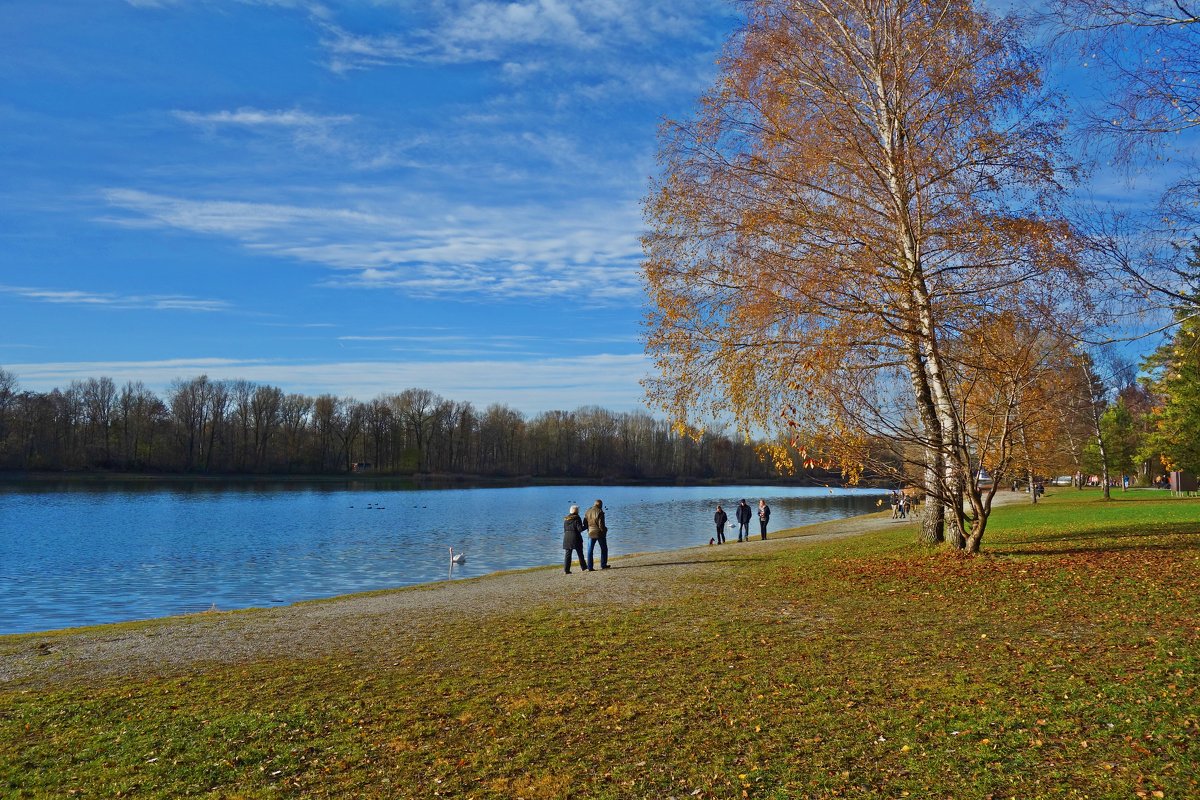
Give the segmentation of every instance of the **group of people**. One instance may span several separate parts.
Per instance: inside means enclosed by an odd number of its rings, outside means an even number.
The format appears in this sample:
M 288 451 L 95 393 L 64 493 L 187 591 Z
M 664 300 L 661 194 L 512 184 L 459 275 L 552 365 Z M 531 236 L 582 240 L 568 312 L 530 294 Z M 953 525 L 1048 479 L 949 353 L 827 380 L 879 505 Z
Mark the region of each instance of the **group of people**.
M 754 513 L 746 500 L 741 499 L 735 511 L 738 527 L 738 542 L 749 541 L 750 537 L 750 522 Z M 724 530 L 729 518 L 722 506 L 718 504 L 714 516 L 714 520 L 717 536 L 709 543 L 722 544 L 726 541 Z M 771 511 L 765 500 L 759 499 L 757 514 L 760 526 L 761 539 L 767 540 L 767 528 Z
M 892 519 L 906 519 L 912 506 L 912 501 L 905 492 L 893 490 L 890 494 L 890 503 L 892 510 Z
M 602 499 L 598 499 L 581 517 L 578 505 L 571 505 L 563 523 L 564 572 L 571 575 L 573 555 L 577 555 L 580 569 L 586 572 L 595 570 L 594 553 L 598 545 L 600 550 L 600 569 L 608 569 L 607 527 Z M 746 500 L 742 498 L 736 510 L 739 542 L 750 540 L 750 522 L 753 516 L 753 511 Z M 717 504 L 714 520 L 716 527 L 717 537 L 709 543 L 725 543 L 725 526 L 728 522 L 728 514 Z M 771 511 L 765 500 L 759 499 L 757 512 L 761 538 L 767 540 L 767 529 Z M 584 532 L 588 536 L 589 544 L 585 558 L 584 543 Z
M 573 553 L 578 555 L 580 569 L 584 571 L 594 571 L 594 552 L 598 543 L 600 550 L 600 569 L 608 569 L 607 528 L 602 500 L 598 499 L 581 518 L 577 504 L 570 506 L 569 513 L 564 519 L 563 547 L 564 551 L 564 572 L 571 574 L 572 557 Z M 585 560 L 583 542 L 583 534 L 586 530 L 590 542 Z

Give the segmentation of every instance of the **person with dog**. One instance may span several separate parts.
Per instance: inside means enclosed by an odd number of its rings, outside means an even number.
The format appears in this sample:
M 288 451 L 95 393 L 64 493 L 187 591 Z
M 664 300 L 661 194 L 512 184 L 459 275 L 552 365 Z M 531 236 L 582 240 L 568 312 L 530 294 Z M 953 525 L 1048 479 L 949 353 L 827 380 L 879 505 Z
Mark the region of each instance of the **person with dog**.
M 724 528 L 728 521 L 728 516 L 718 503 L 714 517 L 714 521 L 716 528 L 716 544 L 723 544 L 725 540 Z

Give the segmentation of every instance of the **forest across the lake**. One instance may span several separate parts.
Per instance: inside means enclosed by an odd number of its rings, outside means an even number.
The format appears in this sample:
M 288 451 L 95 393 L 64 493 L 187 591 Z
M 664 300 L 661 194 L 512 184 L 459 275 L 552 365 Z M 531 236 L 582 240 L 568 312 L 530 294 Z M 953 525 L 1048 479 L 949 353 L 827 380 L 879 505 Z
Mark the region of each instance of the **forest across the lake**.
M 549 411 L 530 416 L 501 403 L 483 409 L 421 389 L 410 389 L 365 401 L 325 394 L 313 397 L 245 380 L 214 380 L 205 375 L 174 381 L 162 397 L 139 381 L 118 386 L 110 377 L 92 378 L 46 392 L 20 391 L 13 375 L 2 370 L 4 402 L 0 404 L 0 470 L 64 472 L 96 471 L 133 473 L 406 476 L 442 481 L 472 479 L 671 481 L 772 481 L 787 477 L 768 459 L 759 458 L 758 443 L 716 429 L 693 436 L 645 412 L 615 412 L 596 406 Z M 800 482 L 826 484 L 838 476 L 817 470 L 801 474 Z

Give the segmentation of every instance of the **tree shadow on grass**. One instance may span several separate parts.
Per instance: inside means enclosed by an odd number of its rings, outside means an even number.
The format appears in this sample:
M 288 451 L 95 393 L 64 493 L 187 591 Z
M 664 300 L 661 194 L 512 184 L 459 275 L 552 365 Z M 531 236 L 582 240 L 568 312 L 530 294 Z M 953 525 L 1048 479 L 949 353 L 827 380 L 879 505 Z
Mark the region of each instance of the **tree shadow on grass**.
M 1081 544 L 1075 547 L 1065 546 L 1040 548 L 1036 547 L 1010 549 L 998 547 L 992 549 L 992 554 L 999 557 L 1044 556 L 1142 552 L 1151 553 L 1181 553 L 1200 549 L 1200 540 L 1182 541 L 1175 543 L 1152 544 L 1137 542 L 1113 542 L 1110 537 L 1104 537 L 1110 540 L 1106 545 L 1093 545 Z M 1022 544 L 1036 544 L 1034 541 Z
M 1026 536 L 1019 539 L 1003 539 L 993 543 L 993 552 L 1007 552 L 1006 548 L 1015 545 L 1033 545 L 1050 542 L 1063 542 L 1076 541 L 1085 542 L 1104 541 L 1121 542 L 1125 540 L 1139 540 L 1166 537 L 1184 537 L 1184 541 L 1190 541 L 1192 546 L 1200 546 L 1200 523 L 1173 523 L 1156 526 L 1152 529 L 1135 529 L 1116 527 L 1109 529 L 1097 529 L 1086 532 L 1070 531 L 1033 536 Z M 1145 545 L 1129 544 L 1123 544 L 1120 546 L 1127 549 Z M 1111 549 L 1109 548 L 1083 548 L 1087 549 Z

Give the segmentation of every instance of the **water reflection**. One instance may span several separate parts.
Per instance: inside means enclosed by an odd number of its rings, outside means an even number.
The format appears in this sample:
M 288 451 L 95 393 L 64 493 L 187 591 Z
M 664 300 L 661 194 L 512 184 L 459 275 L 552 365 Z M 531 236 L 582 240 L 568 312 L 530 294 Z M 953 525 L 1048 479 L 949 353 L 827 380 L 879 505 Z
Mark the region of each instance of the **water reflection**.
M 873 511 L 880 492 L 779 487 L 601 487 L 557 486 L 428 490 L 407 489 L 403 482 L 362 484 L 325 482 L 310 485 L 207 482 L 103 485 L 81 483 L 0 488 L 0 634 L 222 609 L 275 605 L 353 592 L 479 575 L 503 569 L 561 563 L 561 520 L 572 503 L 585 508 L 599 496 L 606 503 L 611 555 L 705 544 L 713 534 L 712 513 L 718 501 L 730 510 L 744 496 L 753 506 L 761 496 L 773 507 L 771 530 Z M 448 547 L 468 554 L 467 563 L 450 565 Z

